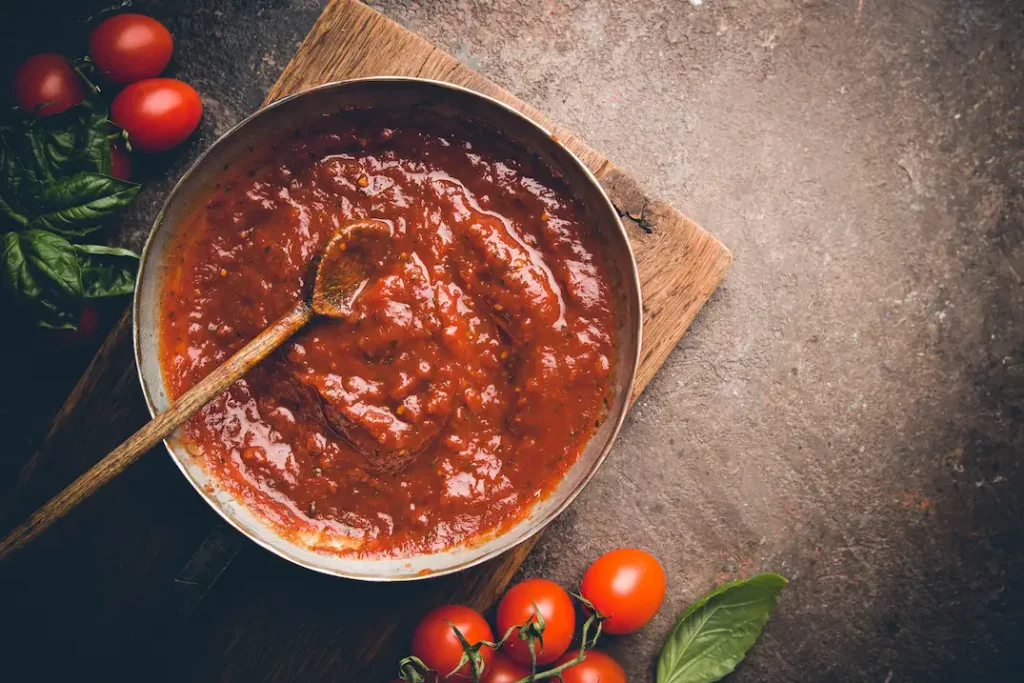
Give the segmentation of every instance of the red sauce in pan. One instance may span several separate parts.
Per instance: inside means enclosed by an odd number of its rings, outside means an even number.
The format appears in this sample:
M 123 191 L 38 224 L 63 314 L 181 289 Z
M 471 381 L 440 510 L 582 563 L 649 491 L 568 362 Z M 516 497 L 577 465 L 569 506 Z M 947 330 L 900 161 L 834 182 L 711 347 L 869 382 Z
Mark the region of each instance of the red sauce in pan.
M 170 395 L 178 396 L 291 307 L 309 284 L 311 260 L 338 225 L 356 218 L 380 218 L 392 227 L 389 261 L 360 295 L 351 321 L 318 319 L 186 423 L 182 437 L 216 480 L 283 534 L 320 551 L 367 556 L 406 556 L 479 540 L 518 520 L 557 485 L 604 416 L 614 356 L 614 330 L 609 278 L 601 247 L 559 177 L 485 128 L 426 115 L 386 122 L 362 112 L 342 112 L 251 151 L 249 158 L 228 169 L 181 231 L 162 290 L 161 360 Z

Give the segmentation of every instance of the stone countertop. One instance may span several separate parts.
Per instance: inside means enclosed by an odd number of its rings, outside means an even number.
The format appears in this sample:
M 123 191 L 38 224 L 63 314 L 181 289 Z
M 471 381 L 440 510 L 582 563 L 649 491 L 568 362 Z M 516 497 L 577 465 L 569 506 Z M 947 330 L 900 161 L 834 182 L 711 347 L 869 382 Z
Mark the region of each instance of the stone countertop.
M 670 575 L 666 607 L 642 633 L 605 641 L 635 681 L 652 680 L 653 662 L 676 614 L 719 581 L 776 570 L 792 580 L 762 639 L 735 674 L 737 681 L 914 680 L 984 680 L 1021 666 L 1024 635 L 1024 476 L 1019 463 L 1024 443 L 1024 154 L 1021 137 L 1024 130 L 1024 15 L 1014 0 L 919 1 L 553 0 L 385 1 L 371 3 L 575 131 L 723 241 L 736 254 L 732 271 L 634 408 L 608 462 L 575 505 L 552 526 L 521 571 L 573 585 L 598 553 L 627 544 L 652 550 Z M 168 23 L 177 42 L 170 74 L 194 84 L 206 109 L 199 135 L 182 149 L 139 166 L 145 188 L 114 240 L 138 248 L 168 189 L 200 151 L 259 104 L 322 8 L 315 0 L 151 0 L 132 5 Z M 18 40 L 39 45 L 31 31 Z M 19 410 L 5 405 L 5 422 Z

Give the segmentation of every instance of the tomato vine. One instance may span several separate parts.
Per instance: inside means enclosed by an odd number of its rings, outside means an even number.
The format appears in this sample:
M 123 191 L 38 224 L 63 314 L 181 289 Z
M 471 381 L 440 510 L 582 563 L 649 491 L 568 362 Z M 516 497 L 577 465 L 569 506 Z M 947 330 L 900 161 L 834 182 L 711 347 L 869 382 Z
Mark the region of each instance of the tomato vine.
M 582 604 L 589 614 L 580 631 L 580 646 L 577 657 L 544 671 L 537 672 L 537 646 L 543 647 L 543 635 L 547 624 L 540 610 L 535 608 L 534 613 L 524 623 L 509 627 L 498 641 L 481 640 L 471 644 L 454 624 L 447 622 L 464 650 L 456 668 L 444 675 L 431 669 L 417 656 L 408 656 L 399 661 L 399 679 L 411 683 L 432 683 L 439 680 L 448 680 L 461 671 L 465 665 L 469 663 L 473 682 L 480 683 L 485 670 L 481 649 L 485 647 L 497 651 L 513 636 L 525 642 L 531 656 L 531 674 L 515 683 L 530 683 L 553 678 L 561 681 L 561 673 L 585 660 L 587 650 L 595 646 L 602 632 L 602 624 L 608 618 L 600 613 L 590 601 L 575 593 L 569 593 Z

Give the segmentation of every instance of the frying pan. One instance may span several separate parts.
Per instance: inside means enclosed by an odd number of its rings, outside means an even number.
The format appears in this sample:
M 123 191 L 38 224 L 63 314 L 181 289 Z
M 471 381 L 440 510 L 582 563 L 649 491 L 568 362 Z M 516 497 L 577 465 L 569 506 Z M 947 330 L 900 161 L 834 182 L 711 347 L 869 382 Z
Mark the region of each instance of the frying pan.
M 639 281 L 633 254 L 618 214 L 593 175 L 576 157 L 536 123 L 494 99 L 454 85 L 419 78 L 377 77 L 330 83 L 274 102 L 236 125 L 201 156 L 177 184 L 162 207 L 142 254 L 133 310 L 134 346 L 141 384 L 149 409 L 154 415 L 166 409 L 170 402 L 159 358 L 160 286 L 171 265 L 175 235 L 195 208 L 201 205 L 224 167 L 247 155 L 249 146 L 301 127 L 304 123 L 341 108 L 366 108 L 391 114 L 427 109 L 440 115 L 468 119 L 499 132 L 529 154 L 537 157 L 563 177 L 570 192 L 580 201 L 584 216 L 604 246 L 614 299 L 616 348 L 610 397 L 604 421 L 585 446 L 579 458 L 548 497 L 540 501 L 516 524 L 439 552 L 391 558 L 365 558 L 316 552 L 278 534 L 275 529 L 224 489 L 204 467 L 202 458 L 191 456 L 177 435 L 164 442 L 177 467 L 206 502 L 233 527 L 267 550 L 308 569 L 337 576 L 370 581 L 410 580 L 454 572 L 484 562 L 537 534 L 576 498 L 606 457 L 625 417 L 639 358 L 642 319 Z

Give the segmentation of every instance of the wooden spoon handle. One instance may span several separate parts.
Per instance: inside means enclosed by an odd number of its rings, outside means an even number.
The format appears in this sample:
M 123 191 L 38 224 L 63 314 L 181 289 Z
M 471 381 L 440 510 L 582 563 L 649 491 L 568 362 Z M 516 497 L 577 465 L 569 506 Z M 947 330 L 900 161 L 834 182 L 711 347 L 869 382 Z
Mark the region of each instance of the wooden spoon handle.
M 0 561 L 27 543 L 113 478 L 183 423 L 196 412 L 236 381 L 306 324 L 312 316 L 312 310 L 306 302 L 299 302 L 296 306 L 273 323 L 221 365 L 181 396 L 165 411 L 158 415 L 37 511 L 0 542 Z

